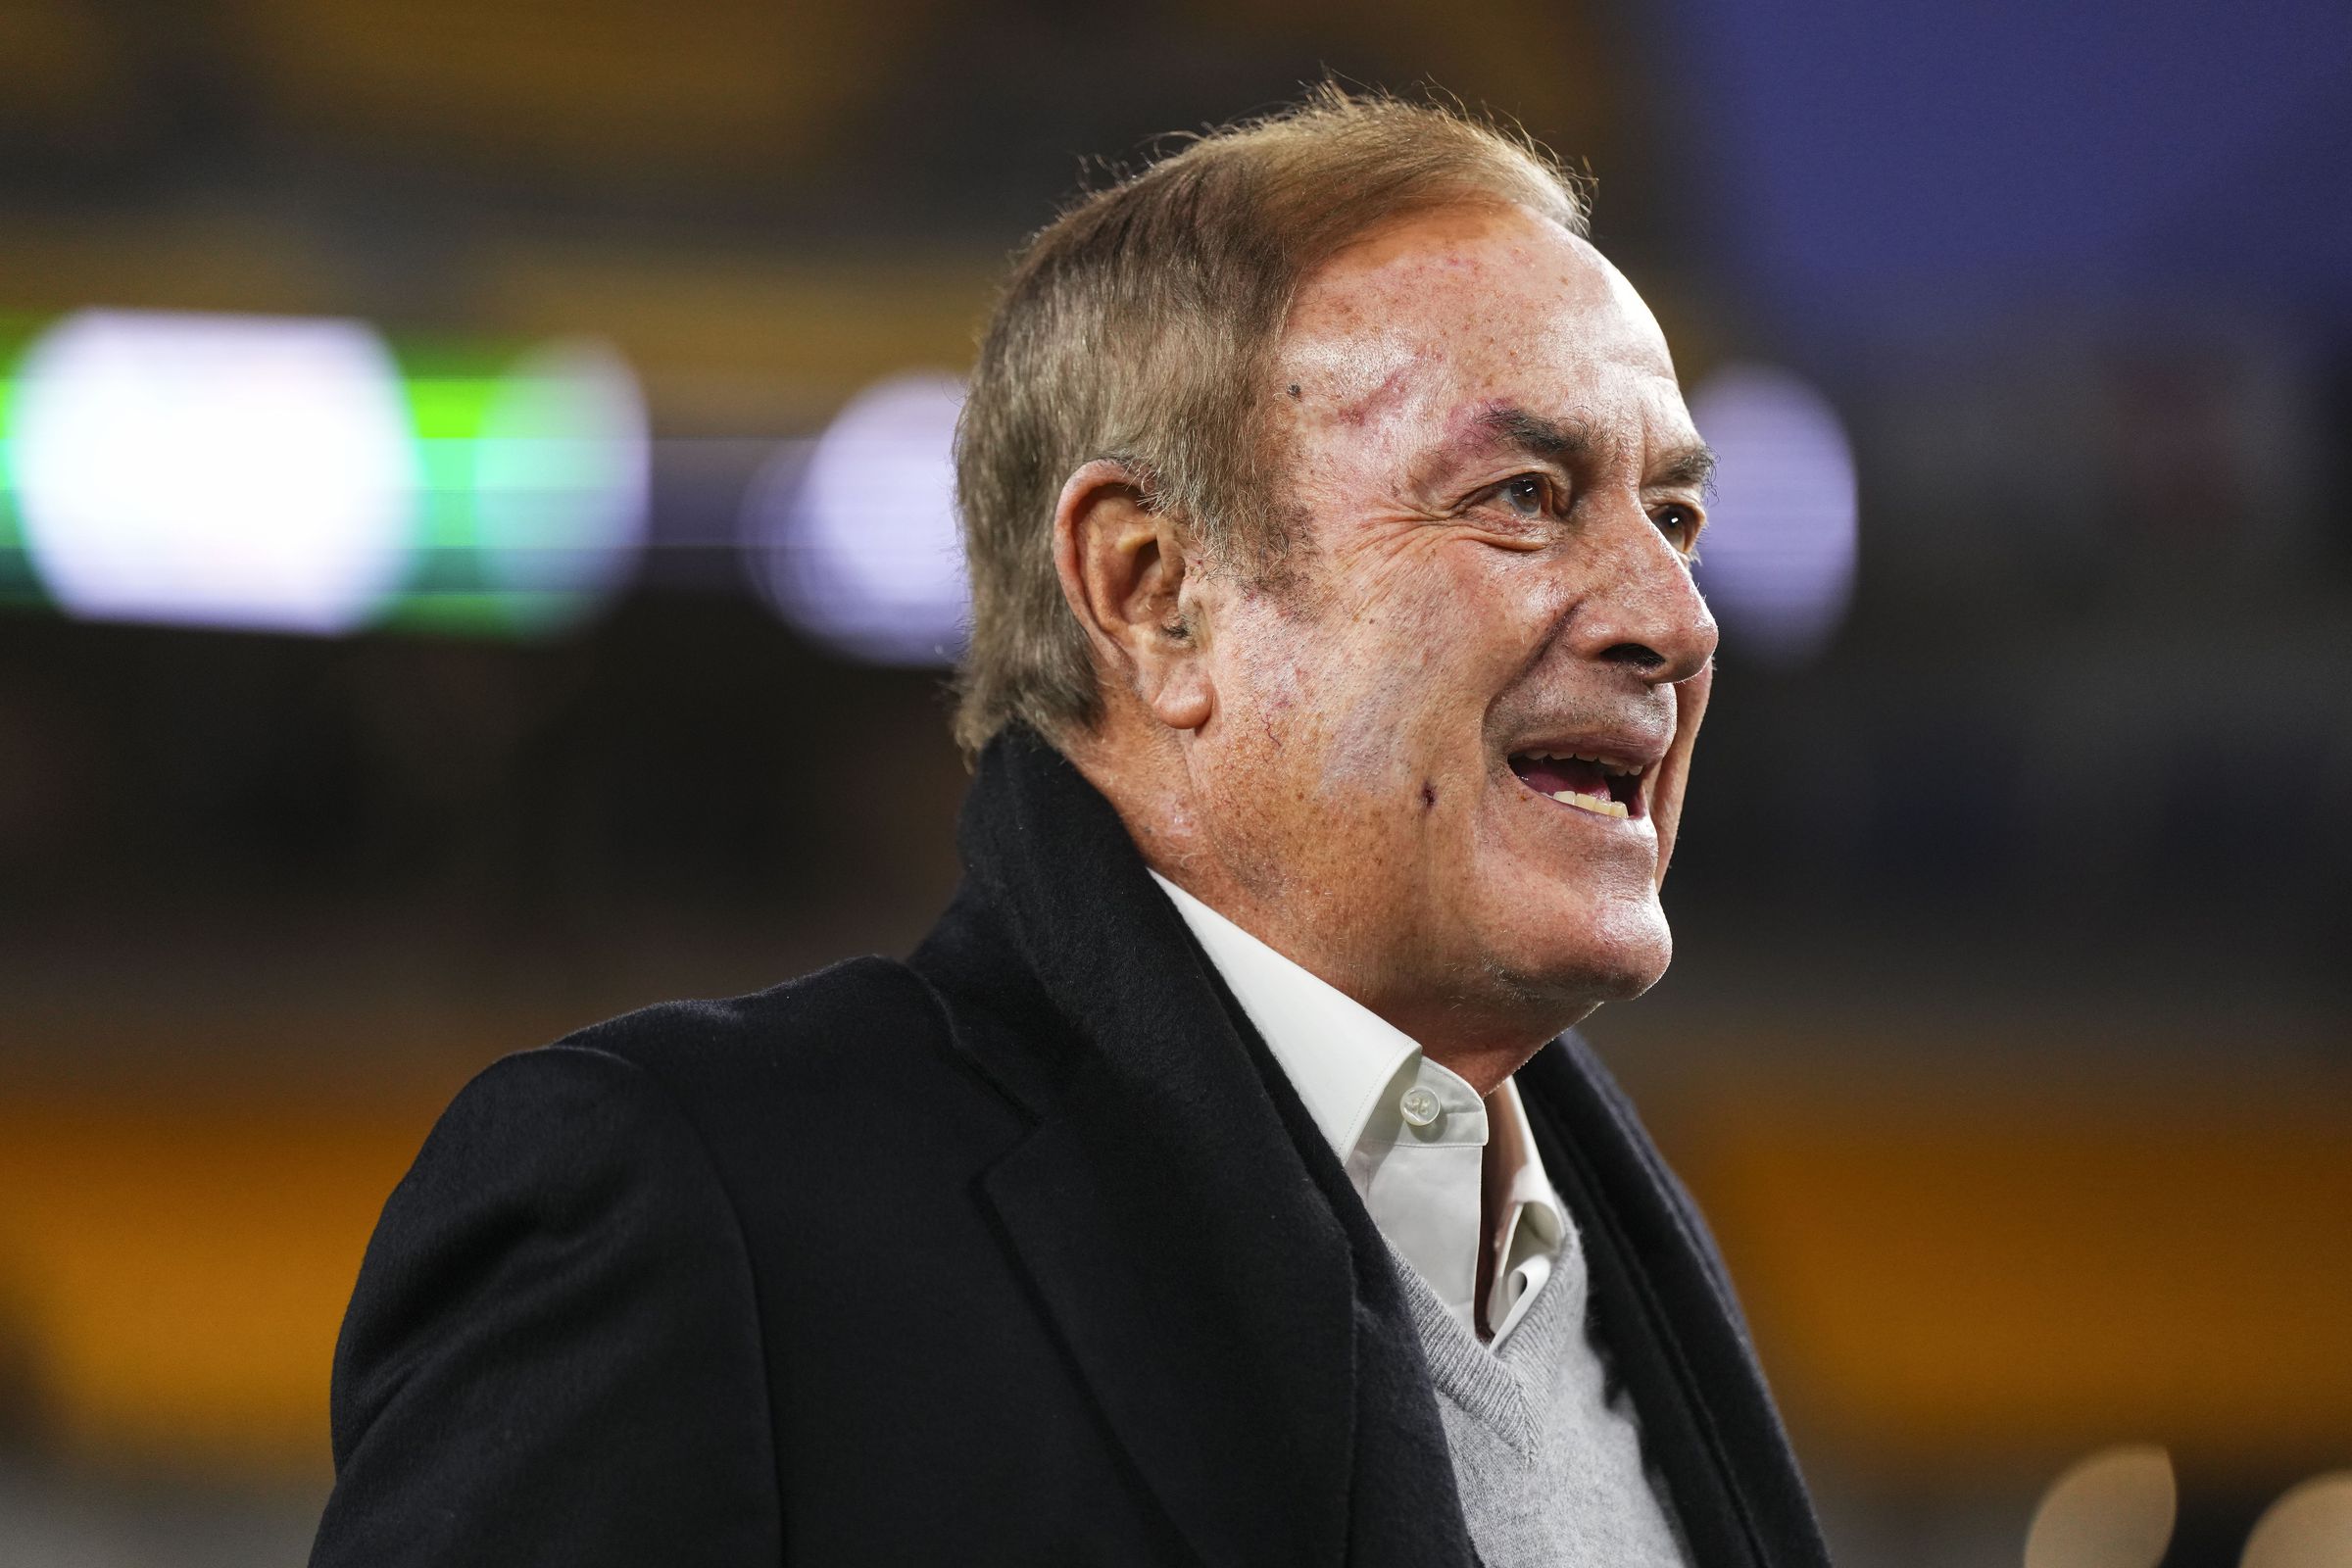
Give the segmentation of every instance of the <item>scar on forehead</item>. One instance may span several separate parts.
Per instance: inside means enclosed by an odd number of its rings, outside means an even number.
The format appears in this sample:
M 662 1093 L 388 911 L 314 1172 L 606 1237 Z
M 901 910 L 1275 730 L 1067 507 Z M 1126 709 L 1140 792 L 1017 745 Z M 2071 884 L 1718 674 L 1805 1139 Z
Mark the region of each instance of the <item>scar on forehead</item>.
M 1337 411 L 1338 418 L 1351 426 L 1362 426 L 1375 416 L 1402 400 L 1411 377 L 1419 363 L 1419 355 L 1388 372 L 1377 387 L 1362 397 L 1341 406 Z

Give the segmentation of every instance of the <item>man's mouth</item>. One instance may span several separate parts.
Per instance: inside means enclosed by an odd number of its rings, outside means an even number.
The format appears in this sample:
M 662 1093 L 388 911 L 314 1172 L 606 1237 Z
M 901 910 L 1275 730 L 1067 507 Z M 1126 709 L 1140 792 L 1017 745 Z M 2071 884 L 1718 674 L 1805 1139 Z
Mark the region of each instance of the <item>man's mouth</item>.
M 1512 772 L 1531 789 L 1564 805 L 1600 816 L 1621 819 L 1645 815 L 1642 784 L 1647 765 L 1642 760 L 1589 753 L 1539 751 L 1512 754 L 1507 760 Z

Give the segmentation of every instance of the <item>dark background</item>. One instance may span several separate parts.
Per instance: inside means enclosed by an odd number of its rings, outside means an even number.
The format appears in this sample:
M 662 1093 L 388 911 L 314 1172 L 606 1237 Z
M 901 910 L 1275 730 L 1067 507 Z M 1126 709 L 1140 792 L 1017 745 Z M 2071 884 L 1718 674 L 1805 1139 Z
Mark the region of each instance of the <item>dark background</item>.
M 953 886 L 952 816 L 963 783 L 937 669 L 860 663 L 779 618 L 738 521 L 748 492 L 878 376 L 963 367 L 1003 258 L 1087 176 L 1171 131 L 1271 107 L 1325 74 L 1405 90 L 1433 83 L 1517 122 L 1598 177 L 1594 232 L 1665 320 L 1688 387 L 1744 362 L 1801 375 L 1838 411 L 1858 473 L 1861 547 L 1851 602 L 1810 656 L 1768 659 L 1731 629 L 1668 901 L 1682 952 L 1656 993 L 1592 1023 L 1721 1230 L 1844 1562 L 1921 1568 L 2018 1562 L 2051 1479 L 2107 1453 L 2045 1507 L 2034 1564 L 2155 1562 L 2166 1546 L 2057 1556 L 2057 1509 L 2123 1531 L 2178 1502 L 2170 1568 L 2230 1564 L 2278 1496 L 2352 1530 L 2352 27 L 2337 6 L 1674 4 L 959 0 L 0 0 L 0 313 L 35 325 L 87 306 L 367 318 L 388 331 L 508 343 L 590 333 L 627 357 L 653 425 L 651 536 L 622 592 L 572 630 L 535 640 L 381 630 L 333 639 L 85 621 L 28 602 L 0 616 L 0 1559 L 40 1563 L 299 1562 L 325 1485 L 325 1358 L 369 1223 L 438 1104 L 481 1062 L 642 1001 L 752 989 L 852 953 L 905 951 Z

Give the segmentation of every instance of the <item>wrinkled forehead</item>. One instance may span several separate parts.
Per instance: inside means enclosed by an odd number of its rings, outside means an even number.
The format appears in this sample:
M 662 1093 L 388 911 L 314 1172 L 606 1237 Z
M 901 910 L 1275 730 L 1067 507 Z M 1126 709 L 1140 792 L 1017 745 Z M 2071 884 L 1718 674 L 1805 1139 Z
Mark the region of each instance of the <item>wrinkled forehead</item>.
M 1655 318 L 1625 277 L 1590 244 L 1537 214 L 1518 208 L 1453 208 L 1390 224 L 1344 251 L 1306 279 L 1296 298 L 1275 361 L 1279 381 L 1299 387 L 1298 409 L 1313 423 L 1321 415 L 1360 424 L 1378 416 L 1443 417 L 1444 408 L 1496 396 L 1605 419 L 1648 421 L 1681 414 L 1671 358 Z

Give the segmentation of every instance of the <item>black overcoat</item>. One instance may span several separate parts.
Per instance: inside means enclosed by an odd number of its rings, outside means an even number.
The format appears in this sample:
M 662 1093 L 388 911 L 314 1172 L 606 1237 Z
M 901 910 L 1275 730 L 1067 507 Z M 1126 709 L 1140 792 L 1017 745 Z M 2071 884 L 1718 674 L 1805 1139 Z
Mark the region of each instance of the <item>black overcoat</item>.
M 387 1204 L 368 1252 L 336 1352 L 331 1409 L 336 1481 L 311 1560 L 320 1568 L 448 1565 L 1086 1564 L 1442 1565 L 1473 1563 L 1437 1410 L 1385 1248 L 1332 1153 L 1099 793 L 1050 748 L 1014 731 L 983 757 L 961 825 L 965 882 L 911 960 L 858 959 L 751 997 L 655 1006 L 495 1063 L 459 1094 Z M 1691 1205 L 1587 1048 L 1564 1036 L 1519 1074 L 1541 1153 L 1588 1243 L 1595 1331 L 1625 1380 L 1700 1568 L 1798 1568 L 1827 1562 L 1803 1489 L 1719 1260 Z

